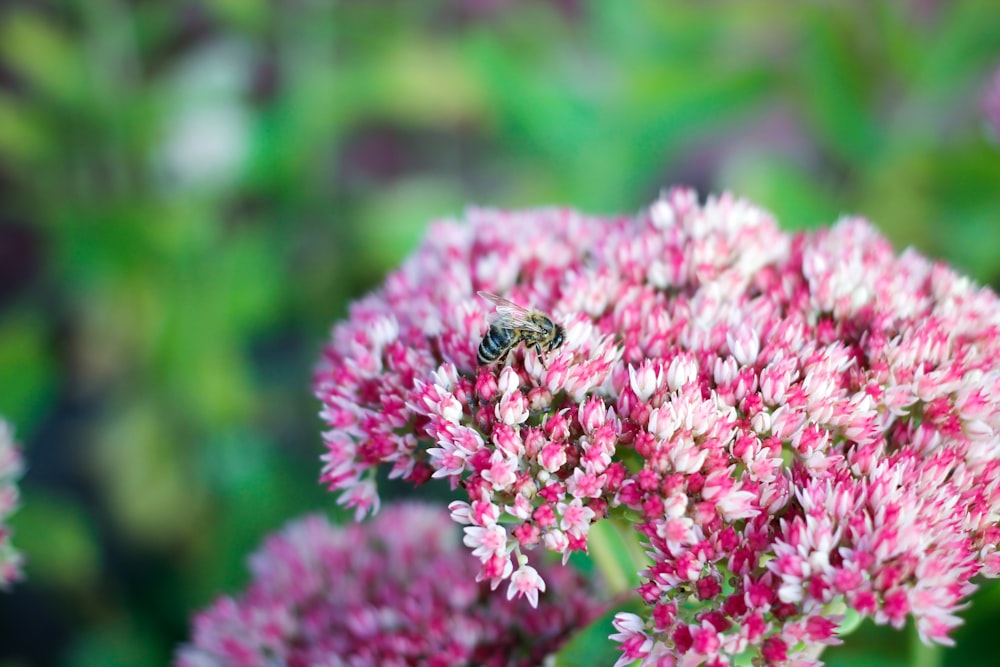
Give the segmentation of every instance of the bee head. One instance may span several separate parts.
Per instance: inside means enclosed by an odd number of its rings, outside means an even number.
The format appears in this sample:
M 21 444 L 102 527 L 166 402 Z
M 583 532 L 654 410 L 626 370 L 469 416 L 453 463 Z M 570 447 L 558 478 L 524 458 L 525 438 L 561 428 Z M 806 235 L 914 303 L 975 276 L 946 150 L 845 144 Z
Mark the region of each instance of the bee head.
M 558 324 L 554 324 L 554 332 L 548 347 L 549 350 L 554 350 L 560 347 L 564 342 L 564 336 L 565 332 L 563 327 Z

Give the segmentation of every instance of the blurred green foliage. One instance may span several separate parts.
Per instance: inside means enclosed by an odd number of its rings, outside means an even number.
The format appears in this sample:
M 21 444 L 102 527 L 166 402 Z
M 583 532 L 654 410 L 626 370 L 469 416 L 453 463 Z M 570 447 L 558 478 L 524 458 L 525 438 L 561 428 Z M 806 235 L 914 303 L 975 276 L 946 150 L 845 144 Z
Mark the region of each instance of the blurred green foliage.
M 0 412 L 17 425 L 30 462 L 22 509 L 15 517 L 16 543 L 28 553 L 28 580 L 0 599 L 0 665 L 159 665 L 187 634 L 189 612 L 246 581 L 243 560 L 264 533 L 305 509 L 332 508 L 334 499 L 316 485 L 321 447 L 309 372 L 332 322 L 416 245 L 429 218 L 460 215 L 467 203 L 506 207 L 566 203 L 592 212 L 635 211 L 669 183 L 691 183 L 704 192 L 730 189 L 772 208 L 788 228 L 827 223 L 848 212 L 869 216 L 899 245 L 913 245 L 994 286 L 1000 281 L 1000 149 L 979 112 L 978 99 L 990 70 L 1000 65 L 1000 5 L 993 0 L 764 3 L 748 2 L 433 0 L 426 2 L 214 0 L 208 1 L 42 0 L 4 3 L 0 12 L 0 371 L 5 379 Z M 976 599 L 955 651 L 913 652 L 908 635 L 868 627 L 830 656 L 831 664 L 992 664 L 989 628 L 1000 609 L 996 588 Z

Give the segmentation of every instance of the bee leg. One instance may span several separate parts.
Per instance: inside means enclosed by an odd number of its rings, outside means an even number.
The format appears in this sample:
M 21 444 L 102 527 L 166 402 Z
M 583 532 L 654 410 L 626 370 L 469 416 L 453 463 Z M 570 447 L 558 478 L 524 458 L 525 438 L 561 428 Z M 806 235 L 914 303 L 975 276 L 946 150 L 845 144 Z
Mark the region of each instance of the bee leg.
M 547 370 L 547 366 L 544 359 L 542 347 L 539 343 L 535 343 L 531 345 L 535 351 L 538 358 L 540 364 L 542 365 L 543 369 Z

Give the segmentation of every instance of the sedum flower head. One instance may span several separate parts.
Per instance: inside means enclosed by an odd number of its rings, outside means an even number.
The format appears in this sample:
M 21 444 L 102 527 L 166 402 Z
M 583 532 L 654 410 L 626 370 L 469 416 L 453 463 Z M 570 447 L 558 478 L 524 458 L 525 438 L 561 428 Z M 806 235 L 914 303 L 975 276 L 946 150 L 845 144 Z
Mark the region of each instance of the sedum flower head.
M 416 483 L 443 478 L 468 496 L 451 504 L 453 519 L 465 525 L 465 543 L 481 561 L 480 578 L 526 596 L 542 583 L 523 571 L 521 552 L 538 547 L 565 555 L 585 548 L 589 527 L 613 510 L 630 518 L 647 543 L 652 561 L 638 592 L 650 609 L 646 618 L 622 613 L 615 622 L 624 664 L 642 658 L 649 665 L 725 664 L 747 652 L 770 664 L 811 664 L 823 645 L 838 642 L 834 631 L 846 608 L 898 628 L 911 616 L 923 640 L 946 643 L 976 574 L 997 576 L 1000 505 L 1000 305 L 995 294 L 910 250 L 900 255 L 864 220 L 851 217 L 820 233 L 783 234 L 766 211 L 725 194 L 700 205 L 693 191 L 675 189 L 635 217 L 588 217 L 569 210 L 513 212 L 473 210 L 464 224 L 438 223 L 415 254 L 376 292 L 354 304 L 348 320 L 336 326 L 314 381 L 328 427 L 322 480 L 361 515 L 378 508 L 374 469 L 388 463 L 390 476 Z M 475 294 L 490 291 L 547 314 L 565 327 L 565 344 L 541 357 L 520 345 L 505 364 L 477 367 L 476 354 L 491 306 Z
M 6 524 L 7 519 L 17 508 L 19 500 L 19 491 L 16 484 L 23 473 L 23 463 L 20 451 L 14 441 L 12 427 L 0 418 L 0 588 L 5 588 L 22 577 L 23 556 L 13 547 L 11 540 L 11 530 Z
M 318 514 L 295 521 L 267 539 L 262 548 L 249 559 L 253 582 L 239 598 L 224 597 L 194 617 L 192 643 L 179 649 L 175 662 L 178 667 L 301 665 L 332 667 L 372 667 L 414 665 L 441 667 L 469 665 L 534 667 L 600 610 L 580 580 L 570 569 L 538 567 L 559 589 L 540 598 L 536 609 L 490 592 L 487 586 L 473 582 L 477 564 L 460 545 L 456 529 L 445 511 L 414 504 L 392 506 L 370 524 L 335 527 Z

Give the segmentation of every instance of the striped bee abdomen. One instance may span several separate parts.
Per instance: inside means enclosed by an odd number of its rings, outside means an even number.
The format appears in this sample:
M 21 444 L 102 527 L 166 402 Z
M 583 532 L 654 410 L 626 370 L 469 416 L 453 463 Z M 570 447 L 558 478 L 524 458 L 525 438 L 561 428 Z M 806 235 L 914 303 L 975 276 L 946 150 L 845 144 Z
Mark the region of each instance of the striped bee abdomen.
M 477 360 L 480 365 L 487 365 L 495 362 L 511 350 L 517 340 L 516 332 L 510 329 L 498 326 L 495 324 L 490 326 L 478 349 L 477 356 Z

